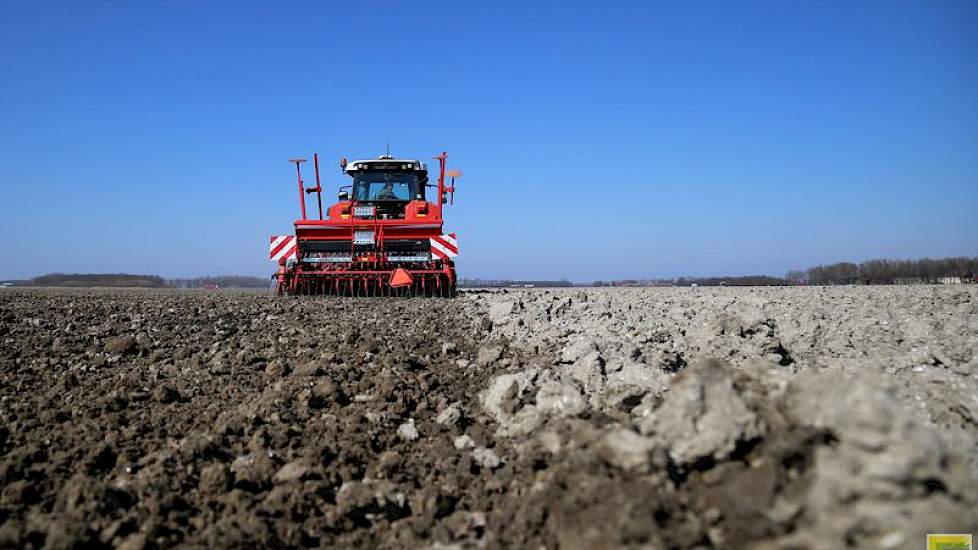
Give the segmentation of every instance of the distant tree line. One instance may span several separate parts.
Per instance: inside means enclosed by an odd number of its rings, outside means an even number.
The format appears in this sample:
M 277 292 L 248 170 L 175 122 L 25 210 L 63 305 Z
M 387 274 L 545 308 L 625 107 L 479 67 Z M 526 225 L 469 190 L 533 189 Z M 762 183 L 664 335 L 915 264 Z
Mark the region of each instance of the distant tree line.
M 949 278 L 963 281 L 974 281 L 978 273 L 978 257 L 953 257 L 939 259 L 897 260 L 877 259 L 865 261 L 860 263 L 842 262 L 834 264 L 815 266 L 804 271 L 796 270 L 787 272 L 785 279 L 791 284 L 830 285 L 849 284 L 889 284 L 912 283 L 936 283 Z
M 782 278 L 764 275 L 749 275 L 747 276 L 715 277 L 692 278 L 682 277 L 675 280 L 675 286 L 691 286 L 695 284 L 698 286 L 782 286 L 788 283 Z
M 978 275 L 978 257 L 953 257 L 938 259 L 897 260 L 877 259 L 857 263 L 847 262 L 816 266 L 805 270 L 790 270 L 784 278 L 762 275 L 715 277 L 681 277 L 673 279 L 639 279 L 608 281 L 596 281 L 587 286 L 763 286 L 798 285 L 884 284 L 937 283 L 951 279 L 955 282 L 975 282 Z M 25 283 L 30 286 L 92 287 L 197 288 L 270 288 L 270 279 L 248 276 L 221 276 L 166 280 L 155 275 L 109 274 L 72 274 L 54 273 L 33 278 Z M 519 280 L 464 278 L 459 280 L 459 287 L 570 287 L 577 286 L 567 280 Z M 25 282 L 12 281 L 19 285 Z
M 711 277 L 687 277 L 652 279 L 635 279 L 608 281 L 595 281 L 590 286 L 641 287 L 658 286 L 772 286 L 795 285 L 888 284 L 922 284 L 948 282 L 978 282 L 978 257 L 953 257 L 938 259 L 898 260 L 876 259 L 859 263 L 845 262 L 817 266 L 804 270 L 790 270 L 784 278 L 762 275 Z
M 782 278 L 764 275 L 750 275 L 746 276 L 710 277 L 685 277 L 661 279 L 624 280 L 608 281 L 595 281 L 591 286 L 640 287 L 667 287 L 678 286 L 682 287 L 699 286 L 782 286 L 788 284 L 786 280 Z
M 170 287 L 181 288 L 269 288 L 270 280 L 262 277 L 240 276 L 221 276 L 166 280 L 159 276 L 153 275 L 111 274 L 70 274 L 54 273 L 36 277 L 26 282 L 18 282 L 19 285 L 50 287 L 117 287 L 162 288 Z
M 168 286 L 166 282 L 162 277 L 151 275 L 109 274 L 70 274 L 54 273 L 32 278 L 29 283 L 31 286 L 58 287 L 130 287 L 159 288 Z
M 212 277 L 201 277 L 186 279 L 172 279 L 168 281 L 169 285 L 179 288 L 269 288 L 271 283 L 269 278 L 245 276 L 214 276 Z
M 478 279 L 460 278 L 458 285 L 460 287 L 466 287 L 470 288 L 474 287 L 491 288 L 514 287 L 525 287 L 529 286 L 536 287 L 571 287 L 575 285 L 565 279 L 557 280 L 518 280 L 496 279 Z

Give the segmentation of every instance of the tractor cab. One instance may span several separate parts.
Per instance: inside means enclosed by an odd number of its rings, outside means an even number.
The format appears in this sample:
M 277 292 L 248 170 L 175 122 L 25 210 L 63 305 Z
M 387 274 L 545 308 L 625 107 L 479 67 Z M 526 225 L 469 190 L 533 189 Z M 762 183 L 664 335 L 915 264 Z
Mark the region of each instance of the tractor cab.
M 405 208 L 411 201 L 425 201 L 425 190 L 428 180 L 426 165 L 418 160 L 395 159 L 387 154 L 375 160 L 356 160 L 343 166 L 344 171 L 354 179 L 349 192 L 341 193 L 340 200 L 352 200 L 355 204 L 374 207 L 377 217 L 381 219 L 394 219 L 405 218 Z

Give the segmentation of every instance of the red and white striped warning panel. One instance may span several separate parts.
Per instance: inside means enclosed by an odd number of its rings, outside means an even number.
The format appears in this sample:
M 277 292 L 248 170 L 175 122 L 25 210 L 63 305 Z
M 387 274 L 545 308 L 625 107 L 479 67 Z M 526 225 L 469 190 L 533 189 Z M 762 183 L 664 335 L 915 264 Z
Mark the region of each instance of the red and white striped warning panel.
M 288 235 L 284 236 L 270 236 L 270 260 L 274 261 L 278 261 L 283 258 L 287 260 L 292 259 L 296 259 L 296 237 L 293 235 Z
M 440 259 L 446 259 L 458 257 L 459 247 L 457 241 L 456 234 L 452 233 L 450 234 L 445 234 L 435 237 L 430 237 L 431 251 L 433 257 Z

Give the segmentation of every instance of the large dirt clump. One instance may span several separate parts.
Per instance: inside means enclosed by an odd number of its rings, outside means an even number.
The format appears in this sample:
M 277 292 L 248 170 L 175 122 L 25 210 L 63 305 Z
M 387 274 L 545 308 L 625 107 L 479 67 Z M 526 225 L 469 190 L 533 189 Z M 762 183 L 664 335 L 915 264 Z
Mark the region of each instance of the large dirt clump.
M 891 287 L 887 288 L 527 290 L 479 293 L 468 297 L 489 314 L 493 336 L 548 359 L 544 365 L 495 375 L 481 398 L 485 409 L 498 422 L 497 438 L 533 438 L 551 454 L 522 518 L 534 518 L 533 507 L 548 510 L 524 530 L 540 535 L 534 542 L 563 547 L 617 547 L 914 548 L 922 545 L 928 532 L 974 532 L 978 527 L 978 305 L 978 287 Z

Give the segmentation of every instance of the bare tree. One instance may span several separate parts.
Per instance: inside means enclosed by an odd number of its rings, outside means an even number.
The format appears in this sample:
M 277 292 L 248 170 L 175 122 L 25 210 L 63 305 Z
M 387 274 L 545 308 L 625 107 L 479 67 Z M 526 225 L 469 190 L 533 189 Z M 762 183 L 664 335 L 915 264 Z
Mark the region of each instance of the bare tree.
M 785 275 L 785 279 L 789 285 L 800 285 L 805 284 L 807 280 L 805 272 L 798 270 L 791 270 Z

